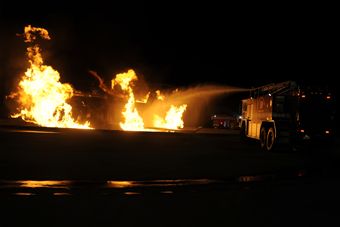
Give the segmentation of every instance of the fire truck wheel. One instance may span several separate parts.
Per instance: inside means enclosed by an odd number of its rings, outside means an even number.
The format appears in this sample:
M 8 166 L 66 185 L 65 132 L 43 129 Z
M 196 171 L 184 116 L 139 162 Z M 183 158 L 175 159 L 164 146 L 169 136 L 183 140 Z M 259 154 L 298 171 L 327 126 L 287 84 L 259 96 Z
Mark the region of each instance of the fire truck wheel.
M 266 140 L 267 136 L 265 135 L 267 135 L 266 130 L 264 127 L 262 127 L 260 133 L 260 145 L 261 149 L 265 149 L 266 147 Z
M 267 133 L 266 145 L 266 149 L 267 151 L 271 151 L 273 148 L 275 142 L 275 138 L 274 129 L 271 127 L 270 127 Z

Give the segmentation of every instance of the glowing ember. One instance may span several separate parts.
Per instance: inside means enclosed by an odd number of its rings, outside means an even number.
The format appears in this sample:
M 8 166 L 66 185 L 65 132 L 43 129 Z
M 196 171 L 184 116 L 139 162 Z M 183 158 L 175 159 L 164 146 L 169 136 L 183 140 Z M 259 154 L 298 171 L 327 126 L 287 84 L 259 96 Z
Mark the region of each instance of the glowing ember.
M 20 117 L 25 121 L 48 127 L 83 128 L 90 128 L 89 122 L 82 124 L 75 121 L 72 116 L 72 106 L 65 101 L 69 99 L 73 96 L 73 88 L 68 84 L 64 84 L 59 81 L 60 77 L 59 73 L 50 66 L 43 65 L 43 60 L 39 46 L 36 44 L 27 48 L 28 59 L 30 66 L 27 70 L 19 83 L 18 89 L 17 93 L 13 93 L 9 96 L 17 99 L 19 105 L 18 112 L 10 117 L 16 118 Z M 25 42 L 31 43 L 36 39 L 38 34 L 45 39 L 50 39 L 47 29 L 32 27 L 30 25 L 25 27 L 24 34 Z
M 135 131 L 139 131 L 144 130 L 144 124 L 143 120 L 140 116 L 135 105 L 135 99 L 133 91 L 131 84 L 131 82 L 138 79 L 134 71 L 129 69 L 127 73 L 125 73 L 117 74 L 115 79 L 112 80 L 112 88 L 113 90 L 115 85 L 120 85 L 120 86 L 123 91 L 128 93 L 128 100 L 126 104 L 122 113 L 124 118 L 124 123 L 120 122 L 120 127 L 124 130 Z
M 166 114 L 165 120 L 157 115 L 154 116 L 154 126 L 160 128 L 175 129 L 182 128 L 184 127 L 184 123 L 182 119 L 182 116 L 187 106 L 186 104 L 180 105 L 182 106 L 177 107 L 173 105 L 172 104 L 169 110 Z

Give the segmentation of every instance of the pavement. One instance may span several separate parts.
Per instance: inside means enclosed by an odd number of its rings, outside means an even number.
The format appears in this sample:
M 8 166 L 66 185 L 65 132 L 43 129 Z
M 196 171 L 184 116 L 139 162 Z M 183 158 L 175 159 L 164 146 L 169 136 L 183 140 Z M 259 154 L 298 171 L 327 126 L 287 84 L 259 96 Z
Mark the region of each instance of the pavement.
M 47 128 L 31 126 L 4 125 L 0 127 L 0 202 L 1 226 L 141 226 L 246 226 L 250 225 L 269 226 L 287 226 L 293 223 L 300 226 L 321 226 L 340 225 L 336 208 L 340 201 L 339 191 L 340 189 L 338 157 L 339 140 L 336 140 L 335 147 L 327 147 L 323 150 L 304 153 L 295 153 L 283 148 L 275 152 L 267 153 L 257 149 L 257 143 L 252 142 L 244 143 L 239 140 L 237 130 L 201 129 L 196 132 L 185 130 L 177 132 L 129 132 L 106 130 L 87 130 Z
M 186 131 L 174 132 L 131 132 L 103 130 L 60 129 L 54 128 L 4 126 L 0 130 L 2 149 L 0 156 L 0 179 L 44 179 L 57 180 L 62 179 L 97 180 L 120 180 L 171 179 L 223 179 L 238 176 L 268 173 L 290 169 L 298 170 L 303 167 L 304 162 L 299 154 L 291 154 L 282 152 L 274 153 L 265 153 L 257 150 L 257 145 L 241 142 L 236 131 L 205 129 L 192 133 Z

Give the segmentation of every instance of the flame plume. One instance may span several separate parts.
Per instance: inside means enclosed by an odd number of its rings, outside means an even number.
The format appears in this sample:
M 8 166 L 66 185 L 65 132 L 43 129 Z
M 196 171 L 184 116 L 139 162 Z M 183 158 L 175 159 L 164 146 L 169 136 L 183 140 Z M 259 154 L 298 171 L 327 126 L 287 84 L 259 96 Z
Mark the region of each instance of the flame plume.
M 177 107 L 173 105 L 172 104 L 164 119 L 158 116 L 159 115 L 154 115 L 154 126 L 160 128 L 175 129 L 182 128 L 184 127 L 184 123 L 182 119 L 182 116 L 187 106 L 188 105 L 184 104 L 178 107 Z
M 34 123 L 42 126 L 49 127 L 76 128 L 90 128 L 89 122 L 82 124 L 75 121 L 72 116 L 72 106 L 66 102 L 69 99 L 73 96 L 73 87 L 69 84 L 60 82 L 60 74 L 50 66 L 44 65 L 41 50 L 38 44 L 33 44 L 27 48 L 28 59 L 30 66 L 20 80 L 17 92 L 11 94 L 10 97 L 17 99 L 19 105 L 18 112 L 10 117 L 16 118 L 21 117 L 24 121 Z M 44 39 L 50 39 L 47 29 L 39 28 L 29 25 L 24 28 L 24 38 L 26 43 L 32 43 L 37 39 L 37 35 Z
M 120 127 L 124 130 L 135 131 L 139 131 L 144 130 L 144 124 L 143 120 L 140 116 L 135 105 L 135 99 L 131 83 L 135 80 L 139 79 L 138 78 L 133 70 L 128 70 L 128 72 L 119 74 L 116 75 L 116 78 L 111 81 L 111 86 L 113 90 L 115 86 L 115 85 L 119 85 L 122 90 L 123 91 L 128 93 L 128 100 L 126 104 L 122 113 L 122 114 L 124 118 L 124 123 L 120 122 Z
M 147 104 L 150 92 L 141 100 L 136 100 L 133 89 L 133 82 L 138 80 L 136 73 L 131 69 L 125 73 L 117 74 L 115 78 L 111 82 L 111 87 L 113 91 L 116 85 L 119 85 L 122 91 L 126 93 L 128 98 L 127 102 L 124 107 L 122 114 L 125 122 L 120 122 L 120 126 L 123 130 L 134 131 L 143 131 L 149 129 L 145 129 L 144 123 L 143 119 L 139 113 L 136 106 L 136 102 L 143 103 Z M 160 115 L 154 114 L 153 119 L 154 117 L 151 127 L 170 129 L 178 129 L 184 127 L 184 123 L 182 119 L 182 116 L 187 107 L 186 103 L 178 107 L 174 105 L 167 103 L 165 96 L 161 94 L 160 90 L 155 90 L 157 102 L 162 102 L 162 106 L 170 106 L 169 110 L 165 113 L 165 118 L 160 117 Z M 104 82 L 97 74 L 96 76 L 100 82 Z M 149 105 L 158 105 L 155 102 Z M 110 94 L 114 94 L 111 91 Z

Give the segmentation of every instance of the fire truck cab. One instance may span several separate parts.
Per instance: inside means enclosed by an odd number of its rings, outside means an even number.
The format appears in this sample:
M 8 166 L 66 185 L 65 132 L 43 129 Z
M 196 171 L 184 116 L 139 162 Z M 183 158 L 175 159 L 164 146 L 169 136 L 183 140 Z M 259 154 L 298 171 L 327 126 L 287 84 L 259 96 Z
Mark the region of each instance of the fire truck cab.
M 266 151 L 270 151 L 279 143 L 302 144 L 307 141 L 321 140 L 331 138 L 334 134 L 335 100 L 331 92 L 324 88 L 316 87 L 303 86 L 294 81 L 288 81 L 280 83 L 271 84 L 252 89 L 249 98 L 242 100 L 242 109 L 240 125 L 240 133 L 242 139 L 251 138 L 259 140 L 261 149 Z

